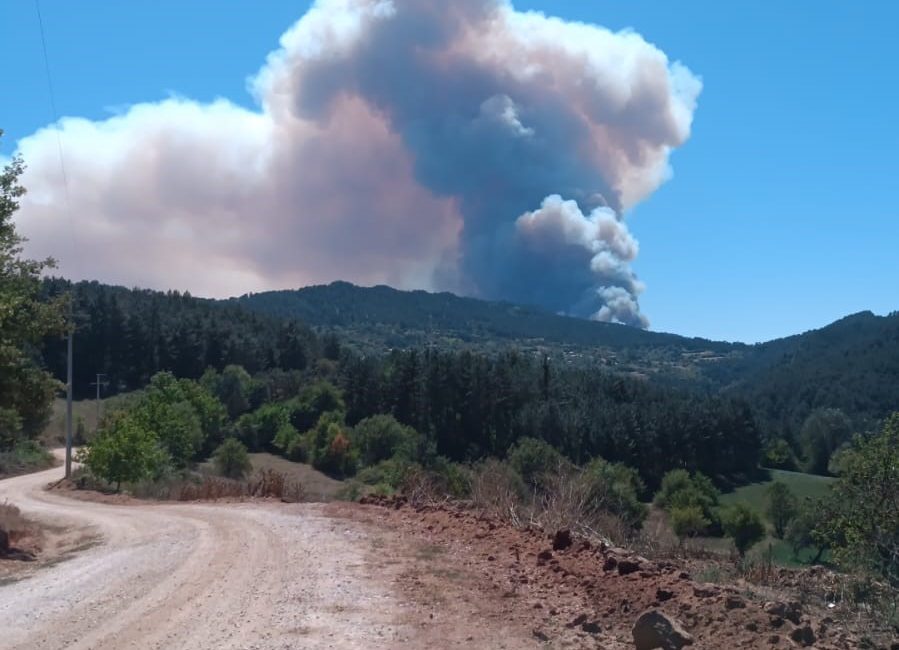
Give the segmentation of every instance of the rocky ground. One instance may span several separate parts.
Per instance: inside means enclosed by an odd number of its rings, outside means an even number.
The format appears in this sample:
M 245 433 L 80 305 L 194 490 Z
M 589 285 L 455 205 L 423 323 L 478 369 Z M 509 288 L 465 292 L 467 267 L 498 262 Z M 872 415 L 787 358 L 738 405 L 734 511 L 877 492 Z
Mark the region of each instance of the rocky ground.
M 827 612 L 754 590 L 696 582 L 683 567 L 673 562 L 650 561 L 621 549 L 579 539 L 563 531 L 550 535 L 535 529 L 518 529 L 453 503 L 413 508 L 401 499 L 372 499 L 368 511 L 345 507 L 344 516 L 373 520 L 401 530 L 412 540 L 423 541 L 445 550 L 444 562 L 453 565 L 469 580 L 472 593 L 490 593 L 503 610 L 495 615 L 530 630 L 532 637 L 546 647 L 609 648 L 677 648 L 689 645 L 695 648 L 785 648 L 808 647 L 846 650 L 863 647 L 899 648 L 899 639 L 862 640 L 858 632 L 829 617 Z M 408 579 L 407 589 L 419 588 L 414 578 Z

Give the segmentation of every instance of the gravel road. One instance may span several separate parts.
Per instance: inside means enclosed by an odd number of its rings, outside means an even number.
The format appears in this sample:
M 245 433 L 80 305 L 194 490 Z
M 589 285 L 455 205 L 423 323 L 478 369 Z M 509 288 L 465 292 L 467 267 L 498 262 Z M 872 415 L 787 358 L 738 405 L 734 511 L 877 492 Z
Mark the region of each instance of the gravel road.
M 269 649 L 276 648 L 386 648 L 415 643 L 413 627 L 404 622 L 406 606 L 392 591 L 389 578 L 371 561 L 372 549 L 369 531 L 363 524 L 327 517 L 322 506 L 314 504 L 219 504 L 109 505 L 71 499 L 42 488 L 62 475 L 61 467 L 47 471 L 0 481 L 0 500 L 17 504 L 26 516 L 77 530 L 87 528 L 98 534 L 102 542 L 64 561 L 41 569 L 18 581 L 0 586 L 0 649 L 81 649 L 174 648 L 186 650 L 212 648 Z

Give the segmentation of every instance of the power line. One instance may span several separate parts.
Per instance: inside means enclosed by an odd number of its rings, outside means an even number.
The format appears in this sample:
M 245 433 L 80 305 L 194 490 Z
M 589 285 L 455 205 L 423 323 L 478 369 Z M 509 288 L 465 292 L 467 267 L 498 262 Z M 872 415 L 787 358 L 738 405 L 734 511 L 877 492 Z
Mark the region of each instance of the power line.
M 65 214 L 70 230 L 70 237 L 69 241 L 71 258 L 74 258 L 75 244 L 75 234 L 72 220 L 68 180 L 60 130 L 48 53 L 43 19 L 39 0 L 35 0 L 35 9 L 37 15 L 50 105 L 56 138 L 60 170 L 62 175 L 65 205 Z M 69 301 L 67 348 L 66 419 L 66 444 L 65 475 L 68 479 L 71 475 L 72 453 L 72 411 L 73 389 L 73 356 L 74 322 L 73 309 L 74 295 L 72 294 Z

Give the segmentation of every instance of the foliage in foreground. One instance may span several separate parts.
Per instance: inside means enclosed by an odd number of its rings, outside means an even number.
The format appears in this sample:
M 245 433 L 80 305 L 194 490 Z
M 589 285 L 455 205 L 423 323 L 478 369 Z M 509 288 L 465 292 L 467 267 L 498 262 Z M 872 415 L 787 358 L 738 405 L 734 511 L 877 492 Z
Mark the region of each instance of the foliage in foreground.
M 847 458 L 841 475 L 833 487 L 833 494 L 824 504 L 822 520 L 816 530 L 817 536 L 828 541 L 835 558 L 842 566 L 872 573 L 885 579 L 895 587 L 899 587 L 899 411 L 886 420 L 880 432 L 871 436 L 857 438 Z
M 41 276 L 44 270 L 54 265 L 53 260 L 36 261 L 22 258 L 22 245 L 25 240 L 16 232 L 13 216 L 25 191 L 18 181 L 25 168 L 22 158 L 14 157 L 0 172 L 0 451 L 8 450 L 21 441 L 31 439 L 38 435 L 48 421 L 54 394 L 60 385 L 35 362 L 35 349 L 45 337 L 61 334 L 63 330 L 65 303 L 63 296 L 51 301 L 41 299 Z

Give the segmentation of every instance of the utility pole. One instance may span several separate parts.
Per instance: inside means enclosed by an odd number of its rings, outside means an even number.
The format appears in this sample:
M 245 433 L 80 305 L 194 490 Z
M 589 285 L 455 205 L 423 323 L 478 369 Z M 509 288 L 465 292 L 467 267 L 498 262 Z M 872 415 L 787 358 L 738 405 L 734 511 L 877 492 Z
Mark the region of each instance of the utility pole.
M 71 478 L 72 452 L 72 411 L 73 389 L 73 349 L 74 323 L 70 310 L 70 320 L 67 341 L 67 395 L 66 418 L 66 441 L 65 474 L 66 479 Z
M 100 395 L 101 387 L 105 388 L 108 384 L 108 381 L 101 381 L 101 378 L 105 377 L 106 373 L 96 373 L 96 382 L 91 382 L 91 385 L 96 385 L 96 428 L 99 428 L 101 412 Z

